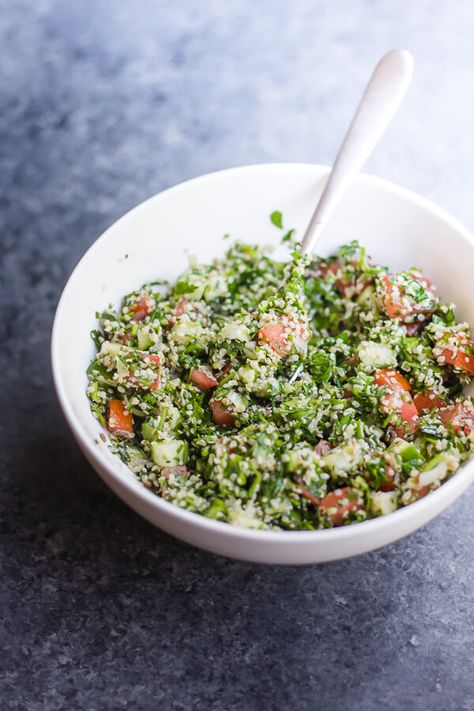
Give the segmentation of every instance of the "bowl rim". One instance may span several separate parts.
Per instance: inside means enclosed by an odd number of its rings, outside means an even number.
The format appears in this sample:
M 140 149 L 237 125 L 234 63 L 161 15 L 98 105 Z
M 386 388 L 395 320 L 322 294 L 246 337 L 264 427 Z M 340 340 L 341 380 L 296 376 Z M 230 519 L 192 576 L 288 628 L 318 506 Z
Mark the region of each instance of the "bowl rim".
M 51 364 L 54 387 L 63 413 L 72 432 L 89 461 L 99 470 L 103 470 L 132 496 L 137 497 L 146 505 L 195 528 L 199 528 L 222 537 L 262 543 L 278 543 L 285 545 L 299 541 L 325 544 L 378 533 L 412 520 L 419 511 L 421 521 L 427 520 L 422 514 L 433 508 L 436 516 L 437 504 L 452 491 L 456 497 L 455 491 L 467 478 L 474 482 L 474 458 L 463 465 L 458 472 L 437 489 L 426 496 L 390 514 L 336 528 L 305 531 L 299 530 L 291 531 L 251 529 L 208 518 L 201 514 L 189 511 L 167 501 L 142 485 L 135 476 L 127 478 L 103 456 L 101 451 L 83 428 L 81 420 L 68 400 L 67 389 L 61 377 L 61 356 L 59 346 L 60 321 L 67 292 L 75 280 L 83 263 L 92 257 L 100 244 L 110 238 L 117 225 L 125 223 L 133 218 L 134 214 L 153 202 L 171 193 L 184 192 L 197 183 L 210 182 L 238 172 L 293 169 L 310 171 L 317 177 L 323 177 L 330 172 L 330 166 L 301 162 L 277 162 L 248 164 L 211 172 L 186 180 L 153 195 L 136 205 L 112 223 L 90 246 L 76 264 L 63 289 L 55 311 L 51 339 Z M 354 181 L 368 184 L 400 197 L 422 208 L 444 222 L 458 233 L 474 248 L 474 235 L 459 221 L 430 200 L 391 181 L 366 173 L 360 173 Z

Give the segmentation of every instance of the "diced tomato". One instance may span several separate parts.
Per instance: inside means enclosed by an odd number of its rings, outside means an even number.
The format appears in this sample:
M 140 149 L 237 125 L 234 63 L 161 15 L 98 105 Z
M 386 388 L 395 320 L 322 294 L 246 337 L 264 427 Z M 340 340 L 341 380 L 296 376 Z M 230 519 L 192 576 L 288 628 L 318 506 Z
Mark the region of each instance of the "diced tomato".
M 317 507 L 320 503 L 320 499 L 318 498 L 314 495 L 299 482 L 299 493 L 311 503 Z
M 458 434 L 462 432 L 467 435 L 474 430 L 474 408 L 469 401 L 464 403 L 457 403 L 449 407 L 445 407 L 439 411 L 439 415 L 442 422 L 445 426 L 452 425 L 454 431 Z
M 375 372 L 375 381 L 378 386 L 386 386 L 392 390 L 403 390 L 409 392 L 412 390 L 409 382 L 402 374 L 395 370 L 391 369 L 383 369 Z
M 357 279 L 355 275 L 350 279 L 340 276 L 334 283 L 335 287 L 340 294 L 345 297 L 349 297 L 356 294 L 360 294 L 375 277 L 371 276 L 368 277 L 362 274 Z M 316 272 L 316 276 L 323 279 L 329 274 L 336 274 L 344 271 L 344 263 L 340 260 L 336 260 L 325 265 L 321 265 Z M 356 260 L 352 262 L 352 266 L 357 268 L 358 263 Z
M 434 353 L 439 363 L 451 365 L 455 368 L 474 375 L 474 342 L 461 334 L 456 337 L 454 335 L 450 337 L 445 347 L 439 343 L 434 347 Z M 455 339 L 455 343 L 449 343 Z
M 172 311 L 170 316 L 169 323 L 171 324 L 175 323 L 176 319 L 180 317 L 186 313 L 189 302 L 188 300 L 183 298 L 184 299 L 180 299 L 176 306 Z
M 343 296 L 349 298 L 355 295 L 361 294 L 368 285 L 374 280 L 374 276 L 361 275 L 357 278 L 347 279 L 340 278 L 336 280 L 335 285 L 338 292 Z
M 395 485 L 394 481 L 396 473 L 396 460 L 394 455 L 390 452 L 384 452 L 384 458 L 386 463 L 384 472 L 386 481 L 379 487 L 381 491 L 391 491 L 395 489 Z
M 261 343 L 268 343 L 273 350 L 280 355 L 285 356 L 289 354 L 292 349 L 291 345 L 288 341 L 286 333 L 286 329 L 283 323 L 279 322 L 274 324 L 270 324 L 262 327 L 258 333 L 258 341 Z
M 198 387 L 203 391 L 214 388 L 218 385 L 218 381 L 214 376 L 211 369 L 205 366 L 201 366 L 198 368 L 192 368 L 190 374 L 190 380 Z
M 142 294 L 136 303 L 132 306 L 131 311 L 133 314 L 133 319 L 137 322 L 143 321 L 153 308 L 153 302 L 151 298 L 146 294 Z
M 345 297 L 349 297 L 353 292 L 354 294 L 357 287 L 357 283 L 355 279 L 351 280 L 343 279 L 336 279 L 335 286 L 340 295 Z
M 381 279 L 384 288 L 383 305 L 388 316 L 392 319 L 398 319 L 405 323 L 410 323 L 414 321 L 417 316 L 421 315 L 426 319 L 437 309 L 437 299 L 435 291 L 431 281 L 427 279 L 417 272 L 409 272 L 409 278 L 416 281 L 424 287 L 427 293 L 427 299 L 419 303 L 408 294 L 406 293 L 402 280 L 397 279 L 397 275 L 384 275 Z
M 232 363 L 228 360 L 223 369 L 219 372 L 218 376 L 219 380 L 223 379 L 230 371 L 232 367 Z
M 161 367 L 161 361 L 160 357 L 156 354 L 146 354 L 144 357 L 145 362 L 151 365 L 157 366 Z M 155 390 L 159 388 L 160 384 L 161 374 L 161 368 L 156 374 L 155 379 L 151 382 L 150 387 L 151 390 Z
M 319 503 L 319 508 L 328 515 L 329 519 L 334 526 L 342 525 L 348 513 L 363 509 L 363 502 L 360 493 L 356 490 L 350 487 L 344 487 L 331 492 L 323 497 Z
M 336 274 L 342 268 L 342 264 L 340 260 L 334 260 L 336 261 L 329 262 L 325 264 L 320 264 L 317 268 L 314 275 L 320 279 L 324 279 L 328 274 Z
M 417 490 L 417 493 L 418 499 L 422 498 L 427 495 L 430 491 L 431 489 L 430 485 L 427 485 Z
M 186 466 L 182 465 L 179 465 L 171 467 L 165 467 L 161 469 L 160 476 L 167 478 L 171 475 L 178 476 L 184 476 L 188 474 L 188 470 Z
M 133 433 L 133 417 L 131 413 L 127 411 L 122 400 L 117 399 L 113 399 L 108 402 L 107 427 L 110 433 L 120 436 L 128 436 Z
M 161 373 L 161 359 L 159 355 L 141 351 L 136 351 L 136 355 L 140 355 L 144 367 L 150 366 L 155 371 L 155 377 L 150 382 L 149 386 L 151 390 L 156 390 L 160 387 Z M 138 378 L 134 375 L 134 371 L 130 370 L 126 380 L 128 384 L 134 387 L 142 387 Z
M 320 456 L 324 456 L 326 454 L 332 449 L 332 445 L 327 440 L 321 439 L 316 445 L 314 450 L 316 454 Z
M 213 398 L 210 401 L 210 405 L 213 418 L 214 421 L 217 425 L 226 426 L 235 424 L 235 417 L 231 413 L 226 410 L 221 401 Z
M 400 416 L 403 422 L 402 424 L 393 428 L 398 437 L 402 437 L 407 434 L 412 434 L 417 430 L 419 417 L 418 412 L 410 396 L 410 402 L 403 402 L 402 407 L 400 412 Z
M 283 357 L 288 356 L 293 350 L 295 339 L 300 339 L 306 342 L 310 337 L 309 330 L 301 323 L 295 325 L 290 322 L 278 321 L 278 322 L 266 325 L 261 328 L 258 333 L 257 338 L 260 343 L 266 343 L 271 347 L 273 351 Z M 287 339 L 291 333 L 292 339 Z
M 385 392 L 381 400 L 381 410 L 387 414 L 394 412 L 398 414 L 403 422 L 393 428 L 398 437 L 402 437 L 407 434 L 414 433 L 417 427 L 419 418 L 418 411 L 414 403 L 410 393 L 411 387 L 408 381 L 403 375 L 392 369 L 384 369 L 375 372 L 375 383 L 379 386 L 385 387 Z
M 424 393 L 417 393 L 414 397 L 414 403 L 416 407 L 419 414 L 423 415 L 425 411 L 429 411 L 440 408 L 445 406 L 445 401 L 440 397 L 434 393 L 427 391 Z
M 410 488 L 411 493 L 413 497 L 417 500 L 422 498 L 428 494 L 431 490 L 431 485 L 427 485 L 420 487 L 419 482 L 420 474 L 418 473 L 411 477 L 413 484 Z
M 416 335 L 420 330 L 424 324 L 425 323 L 419 322 L 414 322 L 409 324 L 405 324 L 406 331 L 408 336 L 411 337 Z
M 340 259 L 319 267 L 317 274 L 320 278 L 325 278 L 329 274 L 335 275 L 343 272 L 344 266 Z M 339 293 L 344 296 L 355 283 L 355 279 L 351 280 L 344 279 L 341 277 L 336 279 L 334 285 Z
M 396 473 L 387 466 L 385 470 L 385 475 L 387 479 L 379 488 L 380 490 L 385 492 L 389 491 L 393 491 L 395 489 L 395 485 L 393 480 Z
M 388 276 L 382 278 L 382 282 L 384 286 L 385 290 L 383 305 L 388 316 L 392 319 L 400 318 L 403 311 L 403 306 L 401 300 L 401 295 L 399 296 L 396 291 L 394 286 L 392 285 Z

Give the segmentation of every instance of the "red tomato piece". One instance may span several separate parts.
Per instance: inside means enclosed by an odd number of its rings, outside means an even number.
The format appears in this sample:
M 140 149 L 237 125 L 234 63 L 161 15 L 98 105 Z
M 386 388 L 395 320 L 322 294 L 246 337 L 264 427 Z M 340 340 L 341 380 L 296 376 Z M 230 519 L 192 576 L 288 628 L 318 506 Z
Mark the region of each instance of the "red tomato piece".
M 182 465 L 178 465 L 173 467 L 165 467 L 160 471 L 160 476 L 167 478 L 172 474 L 176 476 L 184 476 L 188 474 L 188 470 L 186 466 Z
M 416 407 L 419 414 L 423 415 L 425 411 L 429 411 L 440 408 L 444 407 L 446 403 L 443 399 L 434 393 L 427 391 L 424 393 L 417 393 L 414 397 L 414 403 Z
M 205 366 L 200 366 L 199 368 L 195 368 L 191 369 L 190 376 L 190 380 L 198 387 L 203 391 L 214 388 L 218 385 L 218 381 L 214 376 L 211 369 Z
M 219 380 L 223 379 L 230 371 L 232 367 L 231 361 L 227 361 L 227 362 L 222 370 L 218 373 Z
M 458 370 L 463 371 L 474 376 L 474 342 L 470 340 L 462 334 L 451 336 L 448 340 L 447 344 L 439 343 L 434 347 L 434 353 L 439 363 L 451 365 Z
M 341 277 L 344 270 L 344 263 L 340 260 L 336 260 L 325 265 L 321 265 L 316 272 L 317 277 L 324 279 L 329 274 L 337 275 L 339 271 L 341 275 L 334 283 L 336 289 L 342 296 L 350 298 L 353 295 L 360 294 L 371 281 L 375 278 L 362 275 L 357 278 L 354 276 L 350 279 Z M 351 266 L 357 267 L 359 262 L 353 261 Z
M 409 392 L 412 390 L 409 382 L 402 374 L 395 370 L 391 369 L 383 369 L 375 372 L 375 381 L 378 386 L 386 386 L 392 390 L 403 390 Z
M 344 487 L 331 492 L 323 497 L 319 503 L 319 508 L 325 512 L 333 525 L 337 526 L 342 524 L 348 513 L 363 509 L 363 502 L 360 493 L 356 490 L 350 487 Z
M 210 401 L 210 405 L 213 418 L 214 422 L 218 425 L 224 426 L 235 425 L 235 418 L 232 413 L 228 412 L 223 405 L 221 401 L 213 398 Z
M 144 357 L 145 362 L 151 365 L 161 367 L 161 360 L 159 356 L 155 354 L 146 354 Z M 158 389 L 160 385 L 161 373 L 161 368 L 157 373 L 155 378 L 150 385 L 150 389 L 154 390 Z
M 291 351 L 292 347 L 287 338 L 285 325 L 279 321 L 278 323 L 266 325 L 259 330 L 257 338 L 260 343 L 267 343 L 278 354 L 282 356 L 288 355 Z
M 110 433 L 120 436 L 128 436 L 133 433 L 133 417 L 131 413 L 127 411 L 122 400 L 116 399 L 111 399 L 108 404 L 107 427 Z
M 332 274 L 336 275 L 339 273 L 341 274 L 344 268 L 343 264 L 340 260 L 336 260 L 327 264 L 319 269 L 319 274 L 320 278 L 324 278 L 328 274 Z M 334 285 L 337 290 L 342 296 L 346 296 L 350 289 L 354 287 L 356 282 L 355 279 L 348 280 L 343 278 L 341 276 L 334 281 Z
M 180 299 L 176 306 L 172 311 L 169 318 L 168 324 L 171 325 L 175 323 L 176 319 L 180 317 L 186 313 L 189 302 L 188 300 L 183 298 L 184 299 Z
M 419 418 L 418 411 L 414 403 L 410 393 L 411 387 L 408 381 L 403 375 L 392 369 L 384 369 L 375 372 L 375 383 L 379 386 L 385 387 L 385 392 L 381 400 L 381 410 L 387 414 L 394 412 L 398 414 L 403 422 L 393 428 L 394 432 L 401 438 L 405 435 L 414 433 L 417 427 Z
M 407 334 L 409 337 L 414 336 L 418 333 L 424 324 L 420 322 L 413 322 L 415 323 L 405 324 Z
M 320 499 L 319 499 L 315 496 L 307 489 L 300 483 L 299 484 L 299 493 L 311 503 L 315 506 L 318 506 L 320 503 Z
M 379 488 L 380 490 L 385 492 L 389 491 L 393 491 L 395 488 L 394 479 L 395 473 L 393 469 L 386 467 L 385 470 L 385 475 L 387 479 Z
M 293 351 L 295 339 L 300 339 L 306 342 L 310 337 L 310 331 L 301 323 L 294 324 L 287 319 L 263 326 L 258 332 L 257 337 L 259 343 L 266 343 L 271 347 L 274 352 L 283 357 L 288 355 Z M 288 337 L 290 334 L 292 338 L 289 341 Z
M 153 302 L 151 298 L 146 294 L 142 294 L 139 298 L 137 302 L 132 306 L 131 311 L 133 315 L 133 319 L 137 322 L 143 321 L 153 308 Z
M 342 264 L 340 260 L 336 260 L 328 263 L 319 265 L 315 272 L 315 276 L 323 280 L 328 274 L 336 274 L 342 268 Z
M 462 403 L 456 403 L 452 406 L 443 408 L 439 412 L 440 419 L 445 426 L 447 426 L 451 424 L 456 434 L 463 432 L 466 436 L 467 435 L 474 430 L 474 408 L 469 401 Z
M 423 301 L 418 302 L 406 292 L 406 288 L 400 275 L 384 275 L 381 279 L 384 288 L 383 305 L 388 316 L 392 319 L 398 319 L 404 323 L 411 324 L 415 320 L 417 316 L 422 315 L 425 319 L 416 319 L 419 321 L 426 319 L 437 309 L 437 298 L 434 287 L 429 280 L 417 272 L 410 272 L 408 276 L 413 281 L 417 282 L 424 287 L 427 293 L 427 297 Z
M 155 377 L 150 381 L 149 388 L 152 390 L 156 390 L 160 387 L 161 373 L 161 359 L 157 354 L 149 353 L 141 351 L 137 351 L 136 354 L 139 355 L 143 363 L 143 367 L 151 366 L 155 373 Z M 134 375 L 134 369 L 130 369 L 128 376 L 125 378 L 128 384 L 134 387 L 143 387 L 140 383 L 139 379 Z
M 332 445 L 327 440 L 321 439 L 315 447 L 315 453 L 320 456 L 324 456 L 326 454 L 332 449 Z
M 395 489 L 395 484 L 394 482 L 396 474 L 396 460 L 394 454 L 389 452 L 384 452 L 384 458 L 386 462 L 384 471 L 386 479 L 386 481 L 379 487 L 381 491 L 391 491 Z
M 383 304 L 387 315 L 392 319 L 401 318 L 403 311 L 402 297 L 400 293 L 398 293 L 396 288 L 392 283 L 389 276 L 383 276 L 382 281 L 385 291 Z
M 427 495 L 431 490 L 431 485 L 426 485 L 422 487 L 419 486 L 419 474 L 413 476 L 414 484 L 410 490 L 417 500 Z

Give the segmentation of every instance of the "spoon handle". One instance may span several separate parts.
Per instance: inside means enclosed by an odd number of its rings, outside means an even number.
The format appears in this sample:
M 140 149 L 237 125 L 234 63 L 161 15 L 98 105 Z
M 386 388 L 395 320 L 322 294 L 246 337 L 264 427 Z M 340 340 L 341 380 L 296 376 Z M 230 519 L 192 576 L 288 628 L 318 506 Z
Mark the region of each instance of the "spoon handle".
M 393 50 L 382 57 L 376 66 L 355 113 L 337 156 L 325 187 L 301 243 L 301 251 L 306 254 L 313 251 L 315 244 L 351 182 L 359 171 L 387 127 L 405 95 L 413 74 L 414 62 L 411 53 L 405 50 Z

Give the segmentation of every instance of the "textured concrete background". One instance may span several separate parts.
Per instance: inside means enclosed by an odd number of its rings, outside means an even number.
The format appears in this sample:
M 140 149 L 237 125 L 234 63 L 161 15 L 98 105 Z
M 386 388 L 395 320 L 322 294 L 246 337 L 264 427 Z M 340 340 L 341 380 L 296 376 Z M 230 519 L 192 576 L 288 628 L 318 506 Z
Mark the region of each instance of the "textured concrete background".
M 107 491 L 81 456 L 65 426 L 52 391 L 48 352 L 52 315 L 64 282 L 82 253 L 111 221 L 152 193 L 196 174 L 248 162 L 298 160 L 330 163 L 366 78 L 379 55 L 394 46 L 406 46 L 416 54 L 417 74 L 405 104 L 366 169 L 399 182 L 434 199 L 473 227 L 471 170 L 474 163 L 474 10 L 470 0 L 418 2 L 255 0 L 158 1 L 0 0 L 0 101 L 1 369 L 2 373 L 0 535 L 0 708 L 5 709 L 157 709 L 240 710 L 293 709 L 473 711 L 474 705 L 473 630 L 473 489 L 436 521 L 412 537 L 373 554 L 335 564 L 301 569 L 258 567 L 227 561 L 180 544 L 143 522 Z

